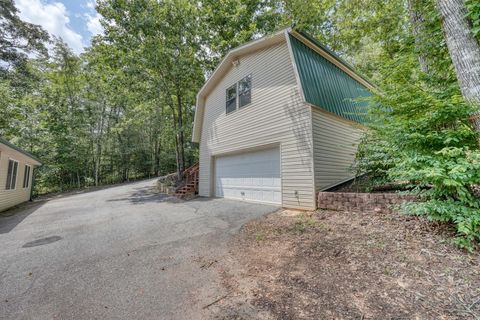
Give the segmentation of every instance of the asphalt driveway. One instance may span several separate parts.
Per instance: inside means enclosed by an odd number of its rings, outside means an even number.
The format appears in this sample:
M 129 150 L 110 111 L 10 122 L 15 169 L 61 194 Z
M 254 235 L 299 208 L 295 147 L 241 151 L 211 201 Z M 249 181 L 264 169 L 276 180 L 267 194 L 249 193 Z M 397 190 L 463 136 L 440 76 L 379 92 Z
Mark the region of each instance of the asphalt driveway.
M 22 208 L 12 216 L 0 217 L 0 319 L 204 319 L 207 305 L 225 294 L 218 274 L 211 268 L 226 252 L 228 239 L 246 222 L 276 210 L 273 206 L 217 199 L 197 199 L 185 202 L 154 192 L 155 179 L 64 197 Z

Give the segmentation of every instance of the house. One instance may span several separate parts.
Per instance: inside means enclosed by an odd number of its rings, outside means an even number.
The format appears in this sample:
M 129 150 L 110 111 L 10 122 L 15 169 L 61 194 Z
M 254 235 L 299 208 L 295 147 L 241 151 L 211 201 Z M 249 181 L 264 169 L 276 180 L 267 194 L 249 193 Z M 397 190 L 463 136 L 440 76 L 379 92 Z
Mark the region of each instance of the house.
M 354 159 L 358 143 L 363 131 L 361 110 L 367 108 L 367 103 L 355 98 L 371 95 L 372 84 L 356 72 L 346 63 L 306 33 L 288 28 L 231 50 L 224 58 L 198 93 L 192 141 L 199 144 L 199 196 L 221 197 L 276 204 L 291 208 L 312 209 L 316 207 L 316 193 L 349 180 L 353 177 L 350 167 Z
M 3 211 L 9 208 L 31 199 L 32 179 L 34 167 L 41 165 L 40 161 L 25 151 L 15 146 L 6 140 L 0 137 L 0 211 Z

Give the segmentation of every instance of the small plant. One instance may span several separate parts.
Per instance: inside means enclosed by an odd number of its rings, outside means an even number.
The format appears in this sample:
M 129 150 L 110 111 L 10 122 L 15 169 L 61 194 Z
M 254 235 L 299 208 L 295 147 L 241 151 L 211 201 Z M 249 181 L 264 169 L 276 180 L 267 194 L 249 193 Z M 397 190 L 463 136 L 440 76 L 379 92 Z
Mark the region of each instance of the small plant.
M 394 273 L 393 269 L 388 266 L 385 266 L 384 270 L 384 274 L 387 276 L 393 276 L 394 274 Z
M 256 234 L 255 237 L 256 241 L 259 242 L 266 240 L 266 234 L 262 232 L 260 232 Z
M 300 235 L 306 232 L 308 229 L 318 227 L 323 227 L 323 225 L 318 223 L 315 219 L 311 217 L 304 216 L 299 220 L 295 221 L 295 222 L 291 230 L 296 234 Z

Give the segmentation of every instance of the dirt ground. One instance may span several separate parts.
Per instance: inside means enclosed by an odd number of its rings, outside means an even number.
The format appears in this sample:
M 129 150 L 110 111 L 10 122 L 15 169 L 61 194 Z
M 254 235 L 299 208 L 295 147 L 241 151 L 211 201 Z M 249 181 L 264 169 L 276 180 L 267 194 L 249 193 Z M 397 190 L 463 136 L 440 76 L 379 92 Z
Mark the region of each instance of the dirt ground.
M 480 319 L 480 255 L 467 253 L 457 248 L 450 242 L 452 232 L 448 228 L 416 217 L 394 214 L 321 211 L 306 213 L 291 211 L 280 211 L 245 225 L 230 247 L 230 255 L 217 265 L 228 293 L 209 307 L 214 319 Z

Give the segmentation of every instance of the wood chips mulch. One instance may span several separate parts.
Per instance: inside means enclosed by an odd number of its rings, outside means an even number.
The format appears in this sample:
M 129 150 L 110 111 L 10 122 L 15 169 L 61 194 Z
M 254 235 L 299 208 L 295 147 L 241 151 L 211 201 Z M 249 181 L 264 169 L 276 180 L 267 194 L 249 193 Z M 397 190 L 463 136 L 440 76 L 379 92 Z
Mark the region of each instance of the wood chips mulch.
M 230 254 L 218 265 L 228 294 L 212 308 L 213 318 L 222 319 L 480 319 L 480 257 L 478 253 L 470 254 L 457 248 L 450 242 L 451 232 L 448 227 L 429 222 L 421 218 L 395 214 L 338 212 L 334 211 L 303 212 L 280 211 L 246 225 L 231 245 Z

